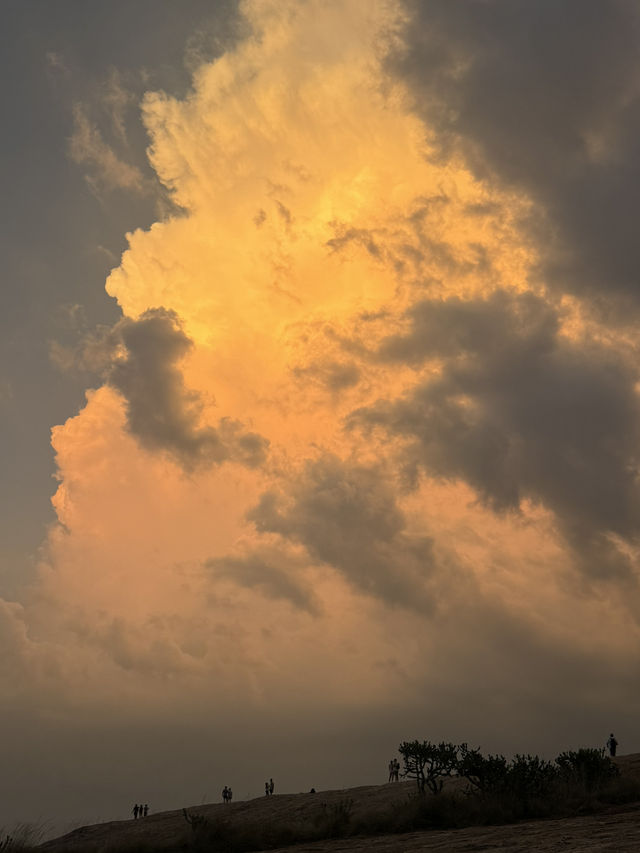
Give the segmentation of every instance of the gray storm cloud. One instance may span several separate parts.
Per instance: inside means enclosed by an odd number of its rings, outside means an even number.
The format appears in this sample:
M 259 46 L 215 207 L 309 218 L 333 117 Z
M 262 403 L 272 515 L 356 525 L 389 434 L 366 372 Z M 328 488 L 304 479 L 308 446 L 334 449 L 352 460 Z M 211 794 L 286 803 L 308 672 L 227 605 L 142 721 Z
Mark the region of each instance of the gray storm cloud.
M 398 604 L 429 612 L 435 604 L 429 586 L 436 564 L 432 540 L 425 535 L 415 536 L 409 535 L 405 516 L 397 504 L 395 491 L 381 469 L 345 462 L 332 455 L 327 455 L 306 465 L 300 476 L 289 484 L 286 493 L 270 491 L 263 494 L 258 504 L 246 514 L 260 533 L 276 533 L 287 540 L 304 546 L 313 560 L 318 560 L 332 566 L 359 590 L 382 599 L 389 604 Z
M 263 548 L 260 552 L 253 552 L 242 556 L 217 558 L 206 561 L 205 566 L 214 572 L 216 577 L 229 578 L 239 585 L 252 589 L 256 589 L 269 598 L 287 600 L 295 607 L 313 613 L 317 613 L 317 604 L 312 588 L 300 578 L 300 561 L 292 561 L 284 554 L 276 549 Z
M 167 451 L 188 469 L 203 465 L 218 464 L 232 460 L 251 467 L 259 466 L 266 458 L 268 441 L 256 433 L 244 429 L 238 421 L 228 418 L 221 419 L 217 427 L 201 425 L 203 405 L 199 394 L 186 388 L 179 364 L 193 345 L 182 329 L 175 313 L 162 308 L 155 308 L 144 312 L 137 320 L 124 318 L 98 342 L 94 341 L 90 357 L 95 362 L 106 357 L 108 365 L 105 371 L 107 382 L 122 395 L 126 402 L 127 425 L 131 433 L 148 449 Z
M 540 0 L 534 3 L 527 0 L 452 3 L 447 0 L 409 1 L 411 16 L 403 51 L 395 66 L 409 85 L 417 109 L 435 132 L 437 142 L 445 152 L 460 150 L 478 175 L 495 177 L 523 190 L 539 204 L 533 234 L 545 237 L 542 270 L 549 284 L 597 300 L 598 308 L 617 296 L 637 303 L 640 251 L 635 214 L 640 186 L 640 55 L 637 38 L 640 11 L 636 3 L 625 0 Z
M 439 478 L 464 480 L 497 512 L 518 511 L 524 499 L 540 502 L 555 514 L 559 527 L 590 576 L 629 575 L 632 564 L 629 557 L 615 547 L 612 536 L 634 544 L 639 534 L 640 487 L 638 481 L 638 441 L 640 437 L 640 410 L 635 389 L 636 371 L 619 353 L 599 344 L 572 340 L 561 333 L 558 315 L 546 301 L 531 294 L 510 294 L 498 291 L 486 299 L 464 300 L 458 298 L 419 301 L 409 312 L 410 327 L 407 332 L 388 337 L 381 345 L 378 357 L 387 362 L 403 362 L 416 366 L 438 359 L 441 367 L 436 376 L 419 380 L 405 396 L 395 400 L 381 400 L 352 414 L 351 423 L 379 427 L 407 441 L 405 463 Z
M 343 362 L 332 359 L 317 360 L 308 366 L 292 368 L 293 375 L 302 382 L 314 382 L 337 394 L 356 385 L 360 378 L 360 371 L 357 365 L 352 361 Z

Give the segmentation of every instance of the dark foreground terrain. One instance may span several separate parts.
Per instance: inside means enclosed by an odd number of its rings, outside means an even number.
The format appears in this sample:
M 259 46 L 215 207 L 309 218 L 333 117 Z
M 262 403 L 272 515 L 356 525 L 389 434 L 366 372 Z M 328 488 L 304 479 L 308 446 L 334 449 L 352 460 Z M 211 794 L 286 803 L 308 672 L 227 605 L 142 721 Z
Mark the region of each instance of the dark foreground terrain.
M 500 851 L 504 853 L 623 853 L 638 853 L 640 849 L 640 803 L 594 816 L 530 822 L 493 827 L 475 827 L 453 830 L 420 832 L 372 837 L 358 837 L 340 840 L 331 840 L 282 848 L 271 853 L 335 853 L 427 853 L 470 853 L 474 851 Z
M 213 827 L 220 827 L 220 839 L 200 835 L 185 821 L 182 810 L 154 814 L 139 820 L 118 821 L 82 827 L 60 838 L 47 841 L 36 849 L 42 853 L 142 853 L 178 851 L 233 850 L 227 839 L 230 830 L 265 839 L 264 848 L 279 853 L 392 853 L 495 851 L 551 853 L 558 851 L 608 851 L 612 853 L 638 853 L 640 849 L 640 802 L 606 806 L 592 814 L 581 814 L 560 819 L 528 821 L 498 826 L 478 826 L 459 829 L 431 830 L 398 834 L 366 834 L 366 827 L 376 828 L 376 816 L 403 808 L 414 795 L 413 782 L 400 783 L 303 794 L 284 794 L 242 802 L 197 806 L 188 809 L 189 815 L 206 820 L 207 833 Z M 640 758 L 640 754 L 616 758 L 623 779 L 640 780 Z M 288 838 L 304 837 L 305 827 L 329 836 L 322 840 L 288 845 Z M 350 837 L 336 838 L 344 832 L 348 823 Z

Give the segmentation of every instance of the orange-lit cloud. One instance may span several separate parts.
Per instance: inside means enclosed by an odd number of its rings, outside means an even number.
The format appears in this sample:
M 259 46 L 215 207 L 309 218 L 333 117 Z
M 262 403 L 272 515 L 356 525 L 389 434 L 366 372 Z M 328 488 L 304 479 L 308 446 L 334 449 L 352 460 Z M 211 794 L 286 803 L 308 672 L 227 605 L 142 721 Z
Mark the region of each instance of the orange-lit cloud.
M 24 611 L 2 613 L 9 637 L 29 667 L 57 667 L 69 701 L 112 705 L 183 708 L 210 701 L 231 717 L 236 704 L 260 708 L 288 703 L 308 715 L 341 703 L 351 711 L 398 702 L 417 709 L 434 690 L 451 698 L 465 681 L 480 684 L 482 659 L 498 662 L 483 676 L 488 708 L 496 691 L 557 693 L 571 673 L 579 691 L 590 666 L 604 672 L 612 658 L 625 674 L 635 663 L 627 638 L 637 636 L 636 562 L 638 493 L 634 463 L 639 421 L 633 369 L 605 342 L 588 346 L 566 334 L 561 300 L 544 286 L 529 194 L 473 173 L 460 152 L 443 155 L 436 125 L 417 114 L 410 88 L 388 70 L 389 53 L 407 39 L 405 6 L 391 2 L 264 2 L 242 5 L 252 33 L 214 62 L 201 66 L 185 99 L 149 92 L 142 106 L 152 165 L 180 212 L 128 236 L 128 248 L 106 282 L 124 314 L 116 326 L 87 342 L 84 356 L 99 367 L 105 385 L 88 393 L 85 408 L 52 431 L 60 482 L 54 501 L 58 521 L 49 534 L 38 580 Z M 544 676 L 559 647 L 565 656 Z

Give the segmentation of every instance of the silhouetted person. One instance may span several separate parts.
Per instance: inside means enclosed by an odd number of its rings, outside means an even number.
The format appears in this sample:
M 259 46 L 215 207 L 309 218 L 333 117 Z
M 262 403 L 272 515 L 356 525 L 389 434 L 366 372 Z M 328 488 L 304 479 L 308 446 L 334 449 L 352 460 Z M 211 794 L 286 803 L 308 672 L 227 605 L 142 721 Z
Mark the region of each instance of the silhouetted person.
M 148 814 L 148 810 L 149 810 L 148 804 L 145 804 L 143 810 L 143 815 L 145 818 Z
M 227 792 L 228 802 L 231 802 L 233 794 L 232 791 L 233 790 L 229 787 L 228 787 Z
M 275 787 L 274 782 L 272 778 L 270 778 L 269 783 L 269 795 L 273 795 Z
M 222 794 L 223 802 L 226 803 L 228 802 L 228 789 L 226 785 L 223 789 Z
M 399 780 L 400 762 L 396 759 L 394 759 L 393 764 L 394 765 L 393 774 L 394 781 L 398 782 Z
M 139 807 L 137 803 L 133 806 L 132 812 L 135 820 L 137 820 L 139 811 Z
M 270 795 L 269 786 L 269 782 L 265 782 L 265 796 L 269 796 Z
M 618 743 L 613 733 L 611 733 L 607 742 L 607 747 L 609 751 L 611 757 L 615 757 Z

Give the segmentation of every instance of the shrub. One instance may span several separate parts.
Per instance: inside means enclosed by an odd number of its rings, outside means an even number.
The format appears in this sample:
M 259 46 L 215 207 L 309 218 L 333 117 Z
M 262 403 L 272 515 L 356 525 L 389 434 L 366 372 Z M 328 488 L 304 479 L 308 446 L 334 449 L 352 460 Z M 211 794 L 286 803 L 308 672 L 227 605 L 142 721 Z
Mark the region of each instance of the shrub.
M 640 779 L 621 776 L 617 776 L 604 783 L 598 795 L 601 802 L 609 804 L 613 804 L 617 805 L 640 801 Z
M 536 756 L 517 754 L 508 769 L 508 787 L 519 799 L 526 800 L 530 798 L 543 797 L 549 793 L 551 786 L 557 775 L 557 770 L 554 765 Z
M 403 758 L 404 764 L 403 776 L 415 779 L 420 793 L 424 794 L 426 786 L 432 793 L 437 794 L 442 790 L 444 778 L 452 775 L 457 771 L 459 747 L 453 744 L 442 742 L 436 745 L 428 741 L 419 742 L 415 740 L 411 742 L 404 742 L 400 744 L 399 751 Z
M 598 791 L 606 784 L 619 775 L 619 771 L 615 764 L 598 749 L 582 748 L 576 751 L 565 751 L 556 757 L 556 763 L 559 769 L 560 778 L 567 783 L 580 786 L 588 793 L 593 793 Z
M 462 744 L 460 748 L 461 754 L 457 769 L 458 775 L 468 781 L 475 790 L 483 795 L 492 794 L 504 790 L 508 783 L 508 768 L 506 758 L 501 755 L 490 755 L 486 758 L 480 753 L 479 749 L 469 750 L 466 744 Z

